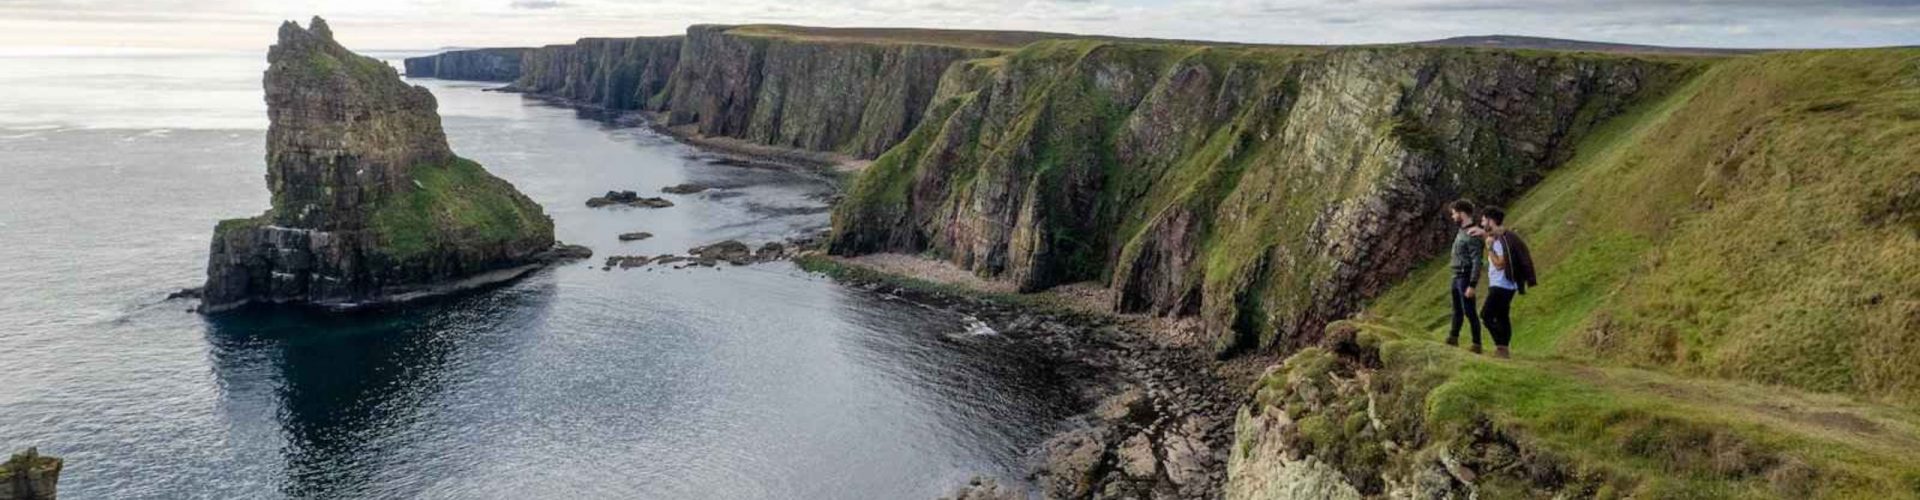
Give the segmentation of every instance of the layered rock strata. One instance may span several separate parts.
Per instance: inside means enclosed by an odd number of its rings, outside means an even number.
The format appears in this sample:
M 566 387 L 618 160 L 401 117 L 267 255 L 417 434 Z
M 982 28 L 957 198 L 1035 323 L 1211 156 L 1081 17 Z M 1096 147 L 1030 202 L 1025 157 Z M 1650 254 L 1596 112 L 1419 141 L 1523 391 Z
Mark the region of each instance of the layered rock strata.
M 1441 246 L 1445 233 L 1439 207 L 1456 196 L 1496 202 L 1509 198 L 1569 157 L 1574 141 L 1602 120 L 1685 75 L 1693 67 L 1668 60 L 1564 54 L 1383 47 L 1327 49 L 1228 47 L 1067 40 L 1038 42 L 1008 56 L 961 62 L 947 71 L 923 124 L 864 173 L 834 214 L 833 253 L 848 255 L 874 252 L 932 253 L 983 275 L 1007 278 L 1027 292 L 1075 281 L 1102 280 L 1114 289 L 1117 311 L 1200 316 L 1221 354 L 1247 347 L 1309 343 L 1325 323 L 1350 312 Z
M 457 156 L 449 149 L 432 96 L 425 88 L 406 85 L 386 63 L 352 53 L 335 42 L 325 21 L 315 17 L 308 29 L 289 22 L 281 26 L 264 79 L 269 118 L 266 182 L 272 193 L 272 207 L 258 217 L 221 221 L 212 242 L 202 309 L 213 313 L 253 303 L 292 303 L 344 307 L 392 302 L 498 282 L 531 270 L 555 256 L 552 224 L 539 205 L 475 163 Z

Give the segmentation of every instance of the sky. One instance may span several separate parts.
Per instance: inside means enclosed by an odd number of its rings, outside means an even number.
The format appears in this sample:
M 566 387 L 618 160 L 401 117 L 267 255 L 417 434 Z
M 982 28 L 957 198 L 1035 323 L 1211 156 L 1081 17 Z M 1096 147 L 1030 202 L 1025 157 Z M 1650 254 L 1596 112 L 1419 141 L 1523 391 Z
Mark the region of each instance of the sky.
M 696 23 L 778 23 L 825 26 L 882 26 L 1028 30 L 1263 43 L 1335 44 L 1401 42 L 1470 35 L 1505 34 L 1679 46 L 1792 48 L 1920 45 L 1920 0 L 1251 0 L 283 0 L 0 0 L 0 53 L 75 50 L 234 51 L 258 50 L 270 44 L 280 20 L 325 16 L 345 44 L 370 51 L 492 46 L 532 46 L 568 42 L 585 36 L 633 36 L 675 34 Z

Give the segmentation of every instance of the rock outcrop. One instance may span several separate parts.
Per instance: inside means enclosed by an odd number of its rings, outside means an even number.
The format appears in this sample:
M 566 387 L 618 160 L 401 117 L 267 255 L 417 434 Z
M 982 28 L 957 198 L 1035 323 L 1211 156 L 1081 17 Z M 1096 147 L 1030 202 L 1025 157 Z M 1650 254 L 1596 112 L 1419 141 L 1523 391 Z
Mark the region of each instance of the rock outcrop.
M 40 455 L 36 448 L 29 448 L 23 452 L 14 454 L 5 462 L 0 464 L 0 500 L 55 500 L 57 492 L 56 488 L 59 474 L 64 464 L 60 458 Z
M 449 51 L 429 56 L 406 58 L 403 63 L 406 76 L 417 78 L 434 78 L 454 80 L 491 81 L 507 82 L 516 80 L 522 73 L 522 59 L 532 48 L 484 48 L 477 49 Z
M 272 193 L 272 207 L 261 216 L 220 222 L 213 237 L 202 309 L 212 313 L 252 303 L 295 303 L 334 307 L 349 307 L 402 300 L 478 286 L 517 277 L 566 252 L 555 252 L 552 224 L 539 205 L 475 163 L 457 156 L 448 148 L 432 95 L 426 89 L 407 85 L 388 64 L 352 53 L 335 42 L 326 22 L 316 17 L 307 30 L 289 21 L 281 26 L 264 78 L 269 117 L 267 184 Z
M 1279 343 L 1310 343 L 1322 325 L 1351 311 L 1440 247 L 1445 233 L 1439 207 L 1456 196 L 1496 202 L 1507 199 L 1568 157 L 1575 140 L 1602 120 L 1685 75 L 1693 66 L 1667 60 L 1565 54 L 1410 48 L 1296 49 L 1063 40 L 1038 42 L 1012 55 L 963 62 L 948 70 L 923 124 L 864 173 L 835 213 L 831 251 L 844 255 L 874 252 L 930 252 L 984 275 L 1005 277 L 1027 292 L 1075 281 L 1104 280 L 1117 292 L 1114 306 L 1120 311 L 1201 316 L 1218 352 Z

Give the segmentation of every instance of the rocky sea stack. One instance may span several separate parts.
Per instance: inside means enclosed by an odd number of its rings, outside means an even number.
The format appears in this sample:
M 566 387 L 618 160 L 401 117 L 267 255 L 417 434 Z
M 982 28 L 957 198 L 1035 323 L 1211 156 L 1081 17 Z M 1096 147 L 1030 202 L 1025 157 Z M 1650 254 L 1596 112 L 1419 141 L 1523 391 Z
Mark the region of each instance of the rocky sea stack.
M 6 462 L 0 462 L 0 500 L 53 500 L 56 496 L 56 487 L 59 475 L 63 466 L 63 461 L 59 458 L 41 455 L 34 447 L 14 454 Z
M 395 70 L 379 60 L 357 55 L 335 42 L 325 21 L 316 16 L 306 30 L 291 21 L 281 25 L 263 81 L 269 116 L 266 181 L 272 193 L 272 207 L 258 217 L 221 221 L 213 237 L 202 310 L 213 313 L 253 303 L 290 303 L 342 308 L 400 301 L 495 283 L 517 277 L 566 252 L 555 252 L 552 223 L 539 205 L 476 163 L 454 155 L 442 130 L 435 98 L 424 88 L 404 84 Z

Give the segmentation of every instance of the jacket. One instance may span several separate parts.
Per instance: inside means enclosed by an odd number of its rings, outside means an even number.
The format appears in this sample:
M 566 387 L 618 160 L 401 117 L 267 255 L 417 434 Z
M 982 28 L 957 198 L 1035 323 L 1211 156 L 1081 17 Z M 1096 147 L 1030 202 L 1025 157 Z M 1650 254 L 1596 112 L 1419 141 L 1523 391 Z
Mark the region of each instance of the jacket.
M 1498 243 L 1506 251 L 1505 266 L 1499 266 L 1518 287 L 1517 293 L 1524 294 L 1527 288 L 1537 286 L 1537 275 L 1529 250 L 1523 240 L 1513 230 L 1506 230 L 1498 238 Z M 1486 251 L 1491 252 L 1491 244 Z

